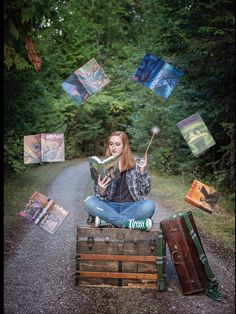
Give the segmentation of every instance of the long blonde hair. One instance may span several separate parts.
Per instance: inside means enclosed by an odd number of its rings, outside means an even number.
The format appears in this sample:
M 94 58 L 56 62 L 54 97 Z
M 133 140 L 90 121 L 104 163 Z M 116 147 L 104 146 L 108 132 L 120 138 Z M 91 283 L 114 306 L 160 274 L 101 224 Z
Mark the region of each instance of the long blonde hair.
M 119 170 L 124 171 L 133 168 L 135 165 L 135 160 L 131 150 L 128 137 L 126 133 L 122 131 L 115 131 L 110 134 L 107 141 L 105 154 L 105 158 L 109 157 L 112 155 L 109 148 L 110 138 L 113 136 L 119 136 L 123 144 L 123 149 L 122 153 L 120 157 L 121 163 L 121 169 Z

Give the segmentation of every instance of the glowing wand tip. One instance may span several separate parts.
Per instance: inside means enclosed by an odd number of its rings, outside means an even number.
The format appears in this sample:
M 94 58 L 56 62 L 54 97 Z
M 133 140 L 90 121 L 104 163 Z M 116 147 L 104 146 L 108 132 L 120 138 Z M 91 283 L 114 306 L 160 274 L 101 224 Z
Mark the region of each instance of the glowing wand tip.
M 160 132 L 160 128 L 156 126 L 153 126 L 151 130 L 154 135 L 158 134 Z

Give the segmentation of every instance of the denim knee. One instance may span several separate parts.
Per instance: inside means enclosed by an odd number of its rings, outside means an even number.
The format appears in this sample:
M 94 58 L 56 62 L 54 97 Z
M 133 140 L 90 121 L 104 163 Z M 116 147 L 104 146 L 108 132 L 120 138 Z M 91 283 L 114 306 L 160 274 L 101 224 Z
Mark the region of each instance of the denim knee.
M 146 199 L 144 205 L 143 203 L 146 214 L 150 215 L 148 216 L 151 217 L 152 217 L 155 211 L 155 204 L 152 200 L 148 199 Z
M 92 208 L 96 206 L 95 203 L 97 199 L 97 197 L 93 196 L 88 196 L 84 201 L 84 205 L 86 210 L 89 210 L 87 209 Z

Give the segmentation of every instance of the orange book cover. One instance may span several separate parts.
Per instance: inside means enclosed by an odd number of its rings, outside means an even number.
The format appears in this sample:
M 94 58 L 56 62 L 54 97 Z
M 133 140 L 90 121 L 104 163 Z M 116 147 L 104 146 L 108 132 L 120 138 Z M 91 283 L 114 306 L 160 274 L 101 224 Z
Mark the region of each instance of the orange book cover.
M 185 201 L 198 208 L 210 214 L 212 214 L 213 210 L 215 209 L 216 205 L 219 200 L 221 196 L 221 193 L 216 191 L 214 188 L 207 185 L 197 180 L 194 180 L 190 188 L 185 197 Z

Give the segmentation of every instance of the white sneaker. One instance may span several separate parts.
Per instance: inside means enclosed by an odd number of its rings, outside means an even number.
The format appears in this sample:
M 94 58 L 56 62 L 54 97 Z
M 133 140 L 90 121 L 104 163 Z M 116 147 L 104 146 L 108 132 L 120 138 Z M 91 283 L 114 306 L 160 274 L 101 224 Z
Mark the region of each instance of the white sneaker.
M 95 218 L 95 227 L 99 228 L 108 227 L 114 227 L 112 224 L 105 221 L 101 219 L 97 216 Z

